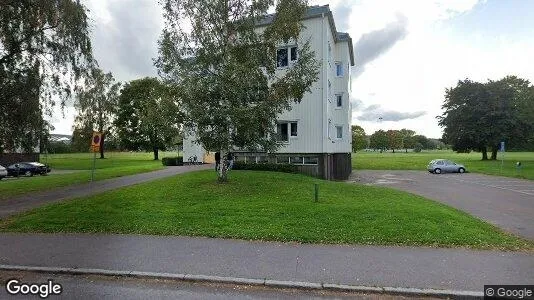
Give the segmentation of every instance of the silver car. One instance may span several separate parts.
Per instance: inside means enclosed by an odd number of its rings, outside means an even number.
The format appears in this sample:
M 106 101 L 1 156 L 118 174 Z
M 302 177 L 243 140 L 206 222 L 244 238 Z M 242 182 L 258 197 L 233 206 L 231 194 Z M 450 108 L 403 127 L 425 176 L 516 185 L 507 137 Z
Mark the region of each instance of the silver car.
M 464 165 L 458 164 L 449 160 L 443 159 L 437 159 L 433 160 L 428 164 L 427 169 L 430 173 L 439 174 L 447 172 L 457 173 L 463 173 L 467 170 L 466 169 Z
M 4 167 L 0 165 L 0 180 L 6 177 L 7 175 L 7 171 L 5 167 L 4 169 Z

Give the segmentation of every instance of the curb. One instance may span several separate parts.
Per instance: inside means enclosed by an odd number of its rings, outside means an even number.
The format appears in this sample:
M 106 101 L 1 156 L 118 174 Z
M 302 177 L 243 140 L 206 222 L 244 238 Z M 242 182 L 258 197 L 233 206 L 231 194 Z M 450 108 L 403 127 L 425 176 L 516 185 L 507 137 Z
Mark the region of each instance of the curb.
M 289 281 L 262 279 L 254 279 L 235 277 L 168 273 L 112 270 L 85 268 L 51 267 L 4 265 L 0 264 L 0 270 L 7 271 L 21 271 L 43 273 L 50 273 L 76 275 L 91 275 L 110 276 L 131 277 L 145 279 L 160 279 L 184 281 L 199 282 L 224 283 L 246 285 L 264 286 L 274 288 L 284 288 L 314 290 L 324 290 L 338 292 L 369 293 L 393 294 L 397 295 L 414 296 L 430 296 L 447 298 L 478 299 L 485 297 L 483 292 L 450 290 L 390 287 L 359 286 L 339 284 Z

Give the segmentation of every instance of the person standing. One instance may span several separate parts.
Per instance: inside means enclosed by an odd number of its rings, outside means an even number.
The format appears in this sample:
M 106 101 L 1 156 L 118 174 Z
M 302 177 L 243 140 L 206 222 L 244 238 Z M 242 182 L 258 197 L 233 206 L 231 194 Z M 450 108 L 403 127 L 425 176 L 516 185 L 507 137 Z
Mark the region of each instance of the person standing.
M 216 164 L 215 169 L 217 172 L 220 166 L 220 162 L 221 158 L 220 152 L 216 152 L 215 155 L 215 160 Z
M 228 164 L 228 169 L 232 169 L 234 160 L 234 157 L 232 152 L 228 152 L 227 156 Z

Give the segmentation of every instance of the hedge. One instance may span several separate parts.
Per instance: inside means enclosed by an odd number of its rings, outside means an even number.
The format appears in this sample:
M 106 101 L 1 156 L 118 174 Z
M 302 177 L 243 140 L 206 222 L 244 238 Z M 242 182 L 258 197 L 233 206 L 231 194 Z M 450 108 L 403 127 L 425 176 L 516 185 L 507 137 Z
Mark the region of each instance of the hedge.
M 266 171 L 270 171 L 290 173 L 296 173 L 297 169 L 295 165 L 289 164 L 262 163 L 251 163 L 239 162 L 235 162 L 232 169 L 237 170 L 251 170 Z
M 176 157 L 166 157 L 162 158 L 162 164 L 165 166 L 182 166 L 183 164 L 183 158 L 182 156 L 178 156 Z

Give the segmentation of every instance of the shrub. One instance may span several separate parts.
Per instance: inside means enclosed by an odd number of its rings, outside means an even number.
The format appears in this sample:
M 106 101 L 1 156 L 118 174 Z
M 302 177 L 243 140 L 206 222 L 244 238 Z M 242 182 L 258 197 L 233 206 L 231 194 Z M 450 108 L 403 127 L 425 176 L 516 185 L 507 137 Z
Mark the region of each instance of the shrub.
M 253 163 L 235 162 L 233 166 L 233 170 L 249 170 L 266 171 L 270 171 L 290 173 L 296 173 L 297 169 L 295 165 L 287 164 L 264 163 Z
M 183 158 L 182 156 L 178 156 L 176 157 L 166 157 L 162 158 L 162 164 L 165 166 L 182 166 L 183 164 Z

